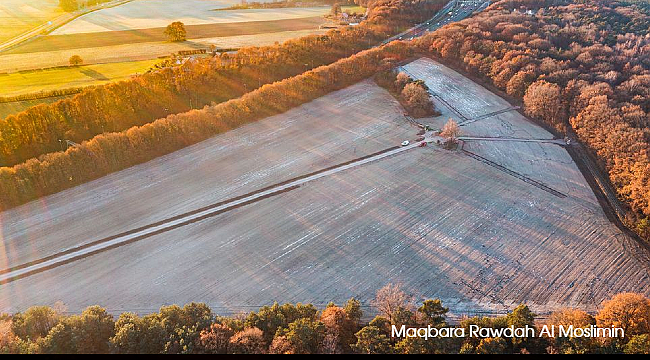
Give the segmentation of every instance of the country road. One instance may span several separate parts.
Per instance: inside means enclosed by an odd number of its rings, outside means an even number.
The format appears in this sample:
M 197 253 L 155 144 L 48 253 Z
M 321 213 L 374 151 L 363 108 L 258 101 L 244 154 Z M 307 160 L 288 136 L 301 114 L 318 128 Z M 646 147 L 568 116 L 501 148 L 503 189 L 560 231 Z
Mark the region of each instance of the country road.
M 15 46 L 37 37 L 42 34 L 46 34 L 51 32 L 77 18 L 92 12 L 106 8 L 117 6 L 133 1 L 134 0 L 114 0 L 116 1 L 101 4 L 88 8 L 84 8 L 77 11 L 64 14 L 35 28 L 2 43 L 0 43 L 0 53 Z
M 446 6 L 437 13 L 430 19 L 384 41 L 378 46 L 383 45 L 395 40 L 409 40 L 426 34 L 450 23 L 462 20 L 476 12 L 483 10 L 490 4 L 490 1 L 478 0 L 451 0 Z

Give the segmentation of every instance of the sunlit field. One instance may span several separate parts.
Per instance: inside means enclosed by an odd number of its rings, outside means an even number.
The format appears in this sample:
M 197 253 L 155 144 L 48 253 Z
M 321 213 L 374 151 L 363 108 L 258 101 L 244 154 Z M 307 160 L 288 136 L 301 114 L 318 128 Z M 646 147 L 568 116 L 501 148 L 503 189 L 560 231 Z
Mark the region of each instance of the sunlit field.
M 213 45 L 221 49 L 226 49 L 250 46 L 264 46 L 308 35 L 325 33 L 326 29 L 320 29 L 305 22 L 307 29 L 300 29 L 303 25 L 298 23 L 296 27 L 290 26 L 282 26 L 276 27 L 278 31 L 256 34 L 243 34 L 231 36 L 215 36 L 193 39 L 183 42 L 151 41 L 132 43 L 121 43 L 114 38 L 108 37 L 106 43 L 111 45 L 75 48 L 75 41 L 67 41 L 57 48 L 45 43 L 40 44 L 38 39 L 18 49 L 25 50 L 38 48 L 44 51 L 32 51 L 15 53 L 19 50 L 0 53 L 0 73 L 68 65 L 70 55 L 80 55 L 86 64 L 129 61 L 153 59 L 186 50 L 203 49 Z M 103 41 L 99 37 L 90 41 Z M 43 50 L 47 48 L 56 48 L 53 50 Z
M 650 354 L 650 0 L 0 0 L 0 354 Z
M 326 20 L 322 17 L 331 10 L 328 6 L 304 8 L 256 9 L 217 11 L 217 9 L 239 4 L 239 0 L 192 0 L 179 2 L 170 0 L 135 0 L 122 5 L 93 12 L 80 17 L 43 36 L 37 37 L 0 53 L 0 73 L 2 77 L 0 84 L 0 96 L 12 96 L 29 93 L 100 84 L 123 79 L 147 69 L 160 58 L 182 51 L 205 49 L 212 46 L 223 49 L 268 45 L 308 35 L 325 33 L 319 26 Z M 37 1 L 33 0 L 11 0 L 0 3 L 0 13 L 4 21 L 0 25 L 0 35 L 7 37 L 15 36 L 43 23 L 48 19 L 64 13 L 58 7 L 58 0 Z M 181 21 L 186 25 L 188 41 L 170 43 L 164 33 L 164 28 L 173 21 Z M 28 106 L 40 103 L 46 100 L 36 100 L 23 103 L 2 104 L 0 113 L 2 117 Z M 68 66 L 71 55 L 81 55 L 85 65 L 78 68 L 52 69 L 48 68 Z M 351 12 L 362 12 L 366 9 L 348 6 L 345 10 Z M 27 70 L 43 70 L 32 72 L 23 72 Z
M 235 23 L 255 21 L 266 21 L 286 19 L 294 19 L 325 15 L 330 11 L 330 7 L 324 6 L 309 8 L 253 9 L 221 11 L 214 11 L 217 9 L 239 4 L 240 0 L 187 0 L 183 1 L 165 0 L 137 0 L 120 6 L 99 11 L 83 16 L 55 30 L 51 35 L 59 35 L 154 28 L 167 26 L 171 21 L 180 21 L 187 25 L 196 25 L 222 23 Z
M 14 96 L 29 93 L 67 88 L 95 85 L 126 79 L 132 75 L 138 73 L 143 73 L 160 60 L 145 60 L 140 61 L 100 64 L 82 66 L 51 69 L 40 71 L 34 71 L 13 73 L 6 75 L 0 76 L 0 93 L 3 96 Z
M 58 6 L 59 0 L 2 0 L 0 3 L 0 43 L 21 34 L 50 20 L 63 13 Z
M 0 103 L 0 119 L 12 114 L 15 114 L 25 110 L 32 106 L 40 104 L 46 104 L 55 102 L 65 97 L 51 97 L 49 98 L 33 100 L 19 101 L 4 103 Z
M 346 5 L 341 7 L 342 11 L 348 13 L 348 14 L 352 14 L 356 13 L 359 14 L 363 14 L 366 12 L 367 8 L 360 6 L 359 6 Z
M 164 34 L 164 28 L 151 28 L 136 30 L 114 31 L 95 33 L 49 36 L 41 37 L 4 52 L 3 54 L 32 54 L 36 56 L 43 52 L 93 48 L 98 52 L 108 52 L 107 46 L 134 44 L 138 45 L 153 42 L 171 44 Z M 308 17 L 310 18 L 225 24 L 186 25 L 187 41 L 174 44 L 189 46 L 194 42 L 200 39 L 246 35 L 265 35 L 279 32 L 305 30 L 317 30 L 323 22 L 322 17 Z

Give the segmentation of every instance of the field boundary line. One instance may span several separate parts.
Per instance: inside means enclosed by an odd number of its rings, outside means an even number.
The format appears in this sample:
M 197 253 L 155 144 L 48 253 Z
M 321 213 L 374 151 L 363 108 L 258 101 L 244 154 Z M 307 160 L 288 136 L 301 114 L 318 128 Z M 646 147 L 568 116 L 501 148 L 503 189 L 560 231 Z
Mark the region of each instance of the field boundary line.
M 479 116 L 465 121 L 458 124 L 458 126 L 462 126 L 481 120 L 504 113 L 515 110 L 519 110 L 521 108 L 518 106 L 510 106 L 510 107 L 482 115 Z
M 505 173 L 521 180 L 529 184 L 539 188 L 551 194 L 560 198 L 566 198 L 567 195 L 552 188 L 540 182 L 530 178 L 524 175 L 509 169 L 499 164 L 472 152 L 464 149 L 460 149 L 463 153 L 473 158 L 497 169 Z

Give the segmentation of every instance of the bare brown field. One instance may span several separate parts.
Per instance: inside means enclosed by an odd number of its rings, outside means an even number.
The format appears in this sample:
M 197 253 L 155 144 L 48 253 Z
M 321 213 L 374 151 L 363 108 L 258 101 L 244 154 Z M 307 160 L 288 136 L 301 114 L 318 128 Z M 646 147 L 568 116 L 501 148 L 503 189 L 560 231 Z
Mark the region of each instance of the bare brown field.
M 130 44 L 167 41 L 163 27 L 131 30 L 73 34 L 44 36 L 4 52 L 3 54 L 26 54 L 30 53 L 78 49 L 83 48 L 103 47 Z M 308 17 L 308 18 L 228 23 L 192 25 L 186 25 L 187 39 L 193 39 L 223 37 L 238 35 L 248 35 L 288 31 L 293 31 L 311 29 L 317 29 L 325 20 L 321 17 Z
M 212 45 L 225 49 L 253 46 L 261 46 L 272 45 L 276 42 L 282 43 L 288 40 L 314 34 L 324 34 L 326 30 L 308 29 L 307 30 L 285 31 L 257 34 L 195 39 L 177 43 L 167 42 L 151 42 L 75 49 L 19 54 L 0 55 L 0 72 L 12 72 L 25 70 L 46 68 L 56 66 L 65 66 L 69 64 L 69 59 L 72 54 L 81 56 L 86 64 L 138 61 L 152 59 L 165 56 L 185 50 L 207 49 Z
M 567 305 L 594 311 L 602 301 L 623 290 L 650 294 L 647 254 L 609 222 L 567 152 L 560 145 L 516 142 L 466 142 L 467 149 L 566 194 L 562 198 L 458 151 L 447 151 L 433 146 L 417 148 L 304 184 L 298 188 L 225 213 L 0 286 L 0 311 L 14 312 L 32 305 L 63 301 L 73 313 L 93 303 L 103 305 L 112 313 L 127 311 L 147 314 L 162 305 L 202 300 L 223 315 L 244 311 L 273 302 L 310 302 L 324 306 L 331 301 L 340 303 L 353 296 L 366 304 L 385 283 L 398 283 L 417 299 L 440 297 L 454 314 L 500 313 L 524 302 L 540 315 Z M 287 112 L 232 131 L 164 157 L 10 210 L 0 215 L 3 252 L 0 269 L 47 256 L 64 249 L 147 224 L 396 145 L 416 131 L 402 116 L 403 110 L 391 96 L 367 80 Z M 481 88 L 474 88 L 454 72 L 427 60 L 420 60 L 405 67 L 419 73 L 434 90 L 437 82 L 459 85 L 444 95 L 461 103 L 470 117 L 501 107 L 503 100 Z M 489 119 L 495 127 L 493 133 L 528 135 L 530 140 L 553 137 L 521 116 L 504 113 Z M 481 120 L 468 125 L 467 134 L 480 133 L 489 126 Z
M 174 21 L 180 21 L 187 25 L 193 25 L 271 20 L 292 19 L 319 16 L 329 13 L 330 7 L 326 6 L 260 9 L 242 9 L 223 11 L 217 11 L 242 2 L 239 0 L 135 0 L 121 6 L 101 10 L 82 16 L 55 30 L 52 34 L 54 35 L 140 29 L 164 27 Z M 272 0 L 261 0 L 267 2 Z

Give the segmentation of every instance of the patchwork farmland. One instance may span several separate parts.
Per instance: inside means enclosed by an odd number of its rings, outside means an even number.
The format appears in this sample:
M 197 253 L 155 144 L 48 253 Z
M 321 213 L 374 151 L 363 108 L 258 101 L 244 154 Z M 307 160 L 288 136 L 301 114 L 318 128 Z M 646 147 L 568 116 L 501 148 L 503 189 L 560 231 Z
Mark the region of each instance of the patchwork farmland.
M 60 35 L 114 31 L 119 31 L 166 27 L 170 22 L 180 21 L 189 26 L 222 23 L 234 23 L 302 18 L 320 16 L 329 12 L 329 7 L 325 6 L 309 8 L 253 9 L 231 10 L 216 11 L 219 9 L 240 4 L 240 0 L 185 0 L 180 2 L 171 0 L 136 0 L 124 5 L 95 12 L 81 17 L 54 31 L 51 35 Z M 261 2 L 271 2 L 271 0 L 262 0 Z
M 152 59 L 183 50 L 193 50 L 207 47 L 212 44 L 220 48 L 231 47 L 238 44 L 231 37 L 264 34 L 255 45 L 266 45 L 289 39 L 288 32 L 297 32 L 291 37 L 298 37 L 313 33 L 323 33 L 319 28 L 324 22 L 323 16 L 329 12 L 329 7 L 266 9 L 251 9 L 220 11 L 214 9 L 239 3 L 234 1 L 199 0 L 185 1 L 181 3 L 168 0 L 135 0 L 125 4 L 89 13 L 62 26 L 46 36 L 42 36 L 5 51 L 0 56 L 0 72 L 66 65 L 71 54 L 81 55 L 87 63 L 102 63 L 112 61 L 126 61 Z M 188 42 L 169 43 L 164 33 L 165 26 L 174 21 L 181 21 L 186 25 Z M 282 33 L 274 38 L 273 33 Z M 219 40 L 224 37 L 224 44 Z M 117 53 L 122 58 L 116 58 Z
M 14 96 L 44 91 L 44 92 L 66 88 L 72 88 L 102 84 L 115 81 L 125 80 L 138 73 L 144 73 L 156 64 L 160 62 L 159 60 L 144 60 L 136 61 L 115 63 L 97 64 L 75 67 L 55 68 L 42 71 L 28 71 L 8 74 L 3 76 L 0 85 L 0 93 L 4 96 Z
M 398 283 L 417 299 L 439 297 L 454 315 L 473 313 L 501 313 L 524 301 L 540 315 L 564 306 L 593 310 L 617 292 L 632 291 L 650 295 L 647 253 L 607 220 L 591 190 L 559 140 L 514 111 L 507 102 L 451 70 L 432 61 L 422 59 L 403 66 L 415 78 L 422 79 L 438 97 L 443 117 L 423 120 L 435 126 L 451 117 L 477 119 L 462 126 L 463 150 L 447 151 L 434 145 L 410 148 L 393 155 L 315 179 L 270 197 L 109 250 L 0 285 L 0 311 L 15 312 L 37 304 L 51 305 L 60 300 L 74 313 L 89 305 L 101 304 L 113 313 L 128 311 L 146 314 L 165 304 L 201 301 L 223 315 L 248 310 L 272 302 L 340 303 L 353 296 L 367 305 L 377 290 L 387 283 Z M 0 272 L 90 242 L 153 223 L 399 145 L 405 139 L 413 140 L 418 129 L 403 117 L 403 108 L 385 91 L 367 80 L 276 116 L 236 129 L 175 153 L 2 213 L 0 223 L 4 246 Z
M 319 28 L 326 20 L 322 17 L 330 11 L 328 6 L 301 8 L 217 10 L 240 3 L 233 0 L 192 0 L 180 2 L 171 0 L 135 0 L 118 5 L 91 12 L 66 23 L 50 33 L 41 35 L 0 52 L 0 75 L 3 81 L 0 87 L 0 96 L 9 96 L 93 85 L 122 80 L 147 70 L 161 58 L 180 52 L 215 47 L 219 49 L 230 49 L 248 46 L 264 46 L 312 34 L 323 34 L 327 30 Z M 12 0 L 12 7 L 0 5 L 0 14 L 9 23 L 18 26 L 22 18 L 35 13 L 37 6 L 28 0 Z M 164 33 L 165 26 L 174 21 L 183 21 L 186 26 L 188 41 L 170 43 Z M 19 28 L 29 30 L 29 26 L 35 27 L 55 16 L 63 14 L 56 1 L 52 10 L 46 5 L 37 19 L 42 23 L 34 23 L 34 17 L 28 17 L 33 21 Z M 11 114 L 14 109 L 24 109 L 33 104 L 48 102 L 44 100 L 0 105 L 0 114 Z M 80 67 L 68 67 L 71 55 L 79 55 L 83 60 L 84 65 Z M 14 32 L 0 28 L 0 35 L 15 36 Z

